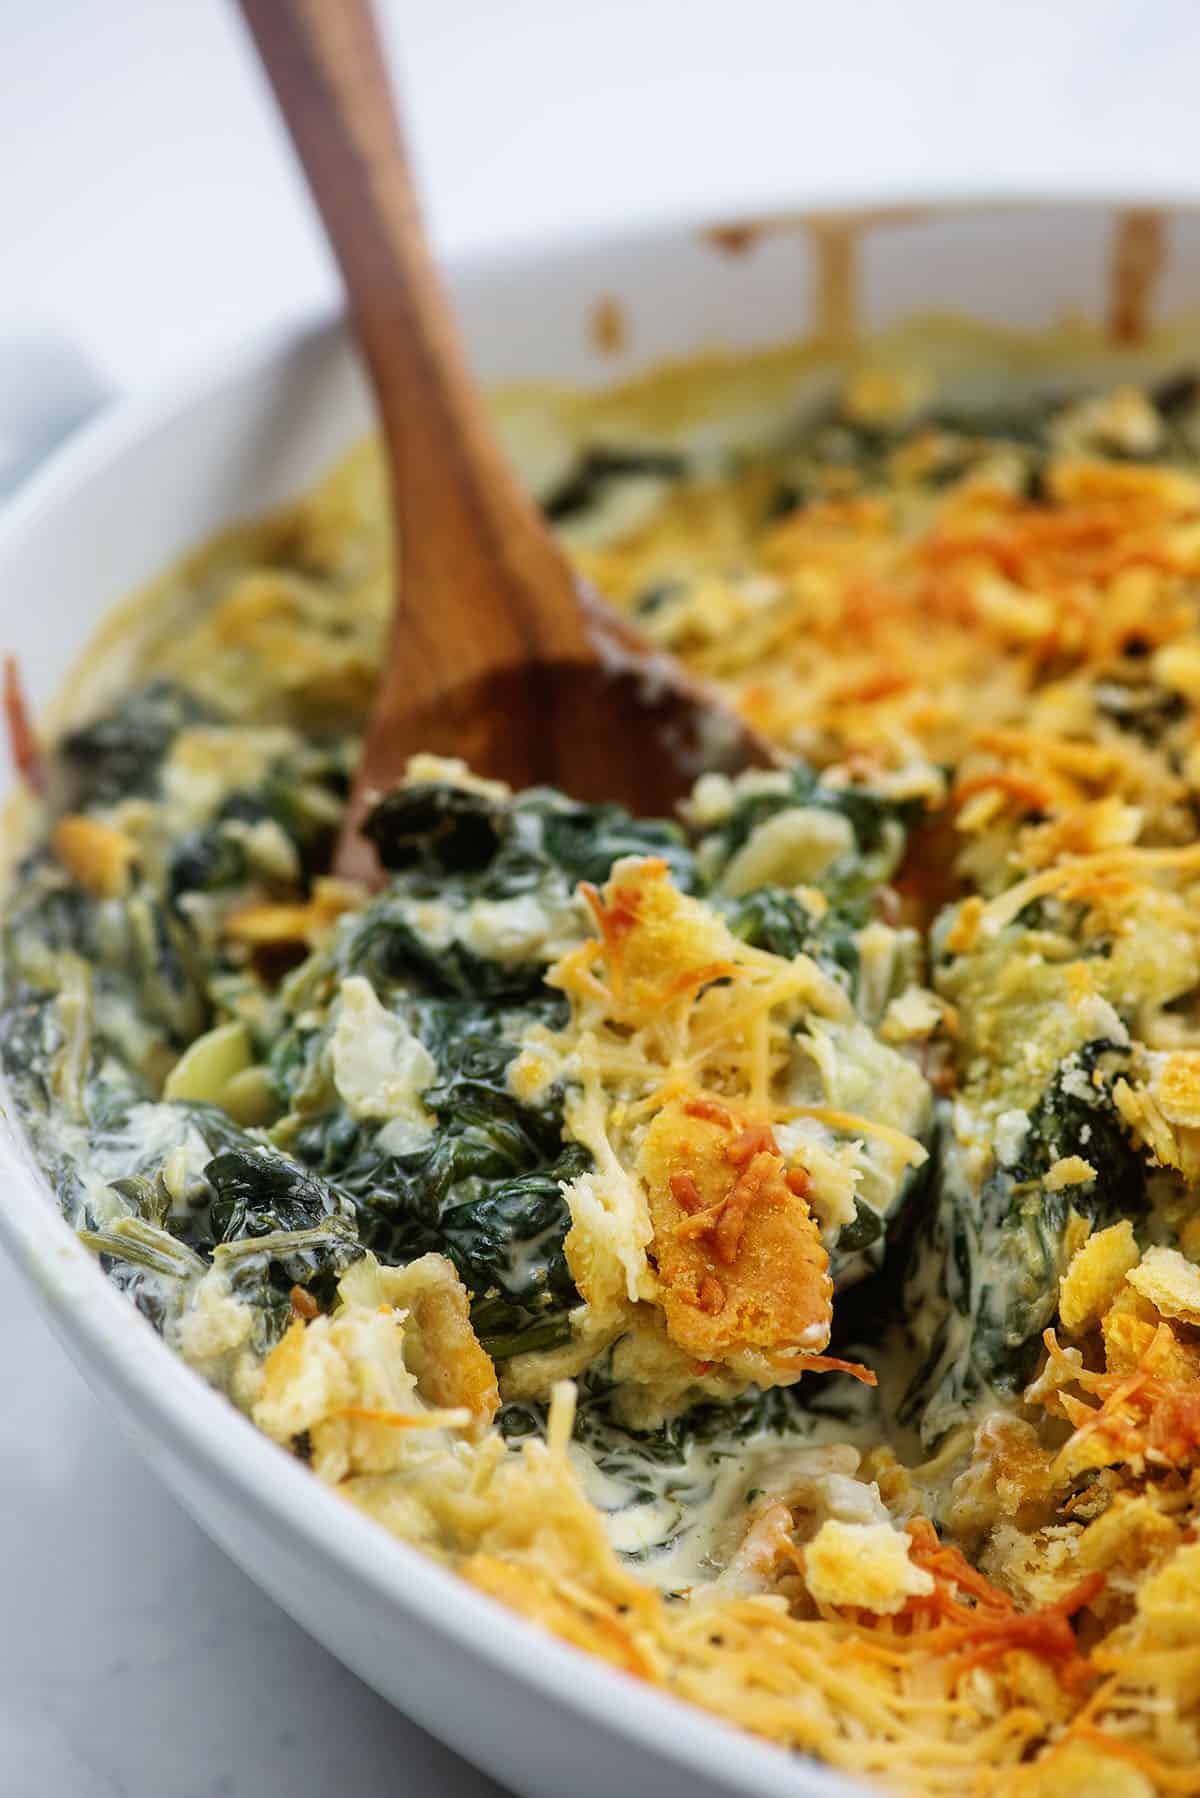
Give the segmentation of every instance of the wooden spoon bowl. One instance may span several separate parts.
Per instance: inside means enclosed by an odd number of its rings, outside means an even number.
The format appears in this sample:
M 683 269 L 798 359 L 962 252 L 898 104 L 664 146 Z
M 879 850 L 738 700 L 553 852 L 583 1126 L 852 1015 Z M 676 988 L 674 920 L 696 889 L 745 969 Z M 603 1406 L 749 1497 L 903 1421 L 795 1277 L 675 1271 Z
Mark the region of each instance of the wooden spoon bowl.
M 777 763 L 776 751 L 584 588 L 507 461 L 468 369 L 449 307 L 424 240 L 411 176 L 369 0 L 240 0 L 343 274 L 353 324 L 370 372 L 387 453 L 401 578 L 389 648 L 337 859 L 340 873 L 377 878 L 374 854 L 358 829 L 375 796 L 395 784 L 416 752 L 462 756 L 477 773 L 523 786 L 548 782 L 584 800 L 616 800 L 638 813 L 668 812 L 706 766 L 730 770 Z

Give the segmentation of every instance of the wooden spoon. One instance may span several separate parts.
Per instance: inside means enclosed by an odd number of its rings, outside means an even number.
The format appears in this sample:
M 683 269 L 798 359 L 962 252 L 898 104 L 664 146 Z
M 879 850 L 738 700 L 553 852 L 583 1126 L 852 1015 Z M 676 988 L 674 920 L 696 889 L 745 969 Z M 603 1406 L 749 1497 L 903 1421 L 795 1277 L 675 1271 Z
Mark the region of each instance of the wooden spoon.
M 548 782 L 583 800 L 617 800 L 638 813 L 667 813 L 702 769 L 773 765 L 778 755 L 714 696 L 689 680 L 673 660 L 652 650 L 579 581 L 510 467 L 465 362 L 456 328 L 422 232 L 415 194 L 369 0 L 240 0 L 341 268 L 353 324 L 370 372 L 390 465 L 392 502 L 402 573 L 391 638 L 337 862 L 340 872 L 367 879 L 377 874 L 373 851 L 357 830 L 375 795 L 395 784 L 416 751 L 462 756 L 475 772 L 521 786 Z

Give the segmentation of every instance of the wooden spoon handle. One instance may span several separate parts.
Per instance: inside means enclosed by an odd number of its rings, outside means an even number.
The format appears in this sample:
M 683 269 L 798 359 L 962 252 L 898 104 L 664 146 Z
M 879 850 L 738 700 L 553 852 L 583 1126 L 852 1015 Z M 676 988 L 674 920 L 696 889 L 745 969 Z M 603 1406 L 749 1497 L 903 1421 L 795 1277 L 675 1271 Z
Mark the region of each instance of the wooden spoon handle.
M 423 681 L 432 697 L 498 667 L 594 658 L 585 623 L 573 604 L 562 602 L 573 581 L 561 553 L 511 470 L 469 373 L 449 305 L 423 239 L 417 200 L 369 0 L 240 0 L 342 270 L 357 336 L 370 365 L 389 457 L 402 542 L 403 593 L 437 594 L 436 616 L 407 615 L 403 621 L 408 702 L 418 704 Z
M 452 318 L 421 236 L 416 200 L 368 0 L 240 0 L 343 271 L 356 331 L 370 366 L 390 462 L 401 577 L 393 633 L 338 851 L 340 872 L 371 875 L 374 855 L 358 829 L 378 793 L 396 782 L 418 750 L 462 757 L 476 770 L 519 788 L 546 781 L 583 800 L 616 800 L 640 811 L 662 812 L 679 799 L 702 766 L 768 765 L 771 749 L 590 595 L 583 594 L 572 570 L 509 466 L 471 381 Z

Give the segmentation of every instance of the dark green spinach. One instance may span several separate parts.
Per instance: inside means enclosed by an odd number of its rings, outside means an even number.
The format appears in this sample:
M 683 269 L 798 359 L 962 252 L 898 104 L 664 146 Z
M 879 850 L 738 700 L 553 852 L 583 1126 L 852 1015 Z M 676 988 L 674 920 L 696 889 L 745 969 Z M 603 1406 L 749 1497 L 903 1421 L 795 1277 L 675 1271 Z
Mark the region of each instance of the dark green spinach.
M 154 792 L 162 763 L 179 731 L 191 726 L 214 721 L 216 714 L 187 690 L 165 680 L 156 680 L 122 699 L 119 706 L 88 725 L 68 733 L 57 746 L 56 757 L 68 775 L 68 806 L 77 809 L 110 805 L 134 795 Z
M 1112 1085 L 1128 1069 L 1129 1048 L 1102 1038 L 1082 1046 L 1063 1062 L 1032 1112 L 1020 1155 L 1008 1164 L 997 1159 L 979 1191 L 972 1190 L 956 1153 L 943 1143 L 942 1178 L 924 1226 L 914 1233 L 904 1310 L 915 1321 L 937 1314 L 941 1322 L 898 1409 L 900 1422 L 919 1423 L 923 1440 L 931 1447 L 988 1389 L 1015 1394 L 1033 1377 L 1043 1332 L 1055 1315 L 1068 1221 L 1074 1212 L 1100 1228 L 1123 1217 L 1137 1219 L 1146 1209 L 1147 1165 L 1124 1130 L 1112 1097 Z M 1077 1154 L 1098 1170 L 1094 1182 L 1053 1190 L 1044 1179 L 1057 1159 Z M 936 1291 L 926 1289 L 931 1269 L 936 1274 Z
M 687 472 L 687 458 L 675 450 L 594 445 L 582 451 L 569 471 L 542 500 L 542 509 L 550 522 L 561 523 L 586 512 L 602 500 L 614 483 L 622 479 L 651 476 L 668 482 L 680 480 Z

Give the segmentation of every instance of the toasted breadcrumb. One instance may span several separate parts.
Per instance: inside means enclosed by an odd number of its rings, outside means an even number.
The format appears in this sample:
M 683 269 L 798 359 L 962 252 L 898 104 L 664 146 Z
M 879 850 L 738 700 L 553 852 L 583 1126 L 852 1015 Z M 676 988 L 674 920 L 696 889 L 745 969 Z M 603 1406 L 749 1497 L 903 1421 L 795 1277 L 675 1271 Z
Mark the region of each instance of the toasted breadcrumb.
M 857 1524 L 828 1519 L 804 1551 L 804 1576 L 810 1593 L 819 1606 L 854 1607 L 878 1614 L 892 1615 L 902 1610 L 909 1597 L 929 1595 L 934 1589 L 933 1575 L 910 1560 L 911 1538 L 888 1523 Z
M 1059 1307 L 1063 1326 L 1071 1335 L 1079 1335 L 1098 1324 L 1139 1259 L 1132 1224 L 1127 1218 L 1090 1236 L 1076 1252 L 1060 1282 Z

